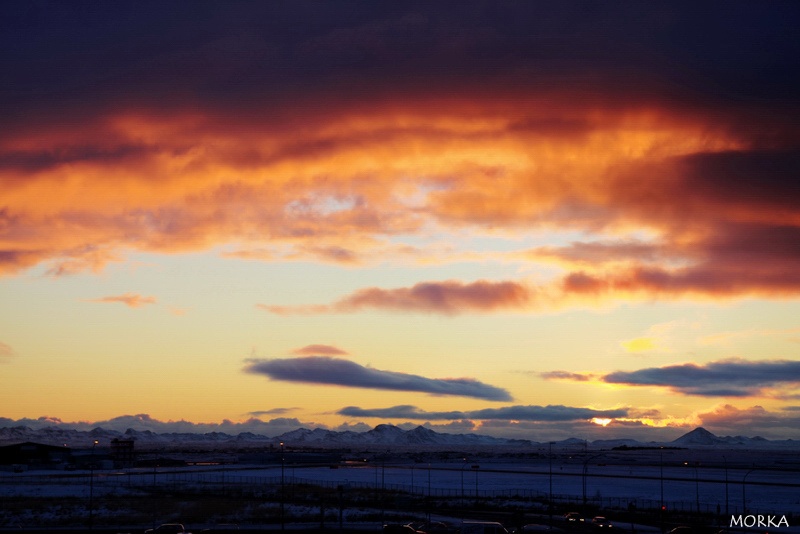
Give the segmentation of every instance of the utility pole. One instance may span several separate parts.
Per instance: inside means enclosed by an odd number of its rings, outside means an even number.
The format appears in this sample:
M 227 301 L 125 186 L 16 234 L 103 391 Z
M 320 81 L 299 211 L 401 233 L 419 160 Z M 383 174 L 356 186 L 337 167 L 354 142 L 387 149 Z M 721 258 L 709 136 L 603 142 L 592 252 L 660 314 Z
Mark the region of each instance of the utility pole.
M 93 492 L 94 470 L 94 456 L 95 448 L 98 443 L 98 440 L 94 440 L 91 448 L 90 463 L 90 482 L 89 505 L 89 530 L 93 532 Z
M 553 503 L 552 480 L 553 473 L 552 468 L 552 449 L 553 443 L 552 440 L 549 444 L 549 455 L 548 453 L 549 461 L 549 497 L 548 501 L 549 519 L 549 526 L 552 527 L 553 519 Z
M 281 531 L 285 530 L 285 473 L 285 463 L 284 446 L 284 442 L 280 442 L 281 456 L 281 494 L 280 505 L 281 527 Z

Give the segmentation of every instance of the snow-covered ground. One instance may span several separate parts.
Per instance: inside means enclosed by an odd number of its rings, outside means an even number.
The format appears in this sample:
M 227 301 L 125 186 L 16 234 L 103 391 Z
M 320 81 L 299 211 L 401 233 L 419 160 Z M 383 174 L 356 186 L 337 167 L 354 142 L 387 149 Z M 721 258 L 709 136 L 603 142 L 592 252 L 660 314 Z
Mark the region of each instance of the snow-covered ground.
M 694 511 L 699 507 L 702 512 L 739 513 L 800 514 L 800 479 L 796 466 L 759 468 L 738 464 L 732 465 L 689 462 L 681 463 L 672 457 L 666 462 L 650 462 L 610 463 L 611 457 L 572 458 L 517 460 L 487 458 L 416 463 L 407 460 L 343 464 L 334 469 L 329 466 L 306 467 L 292 464 L 263 466 L 253 465 L 118 470 L 114 471 L 95 470 L 92 482 L 87 471 L 7 473 L 0 477 L 0 497 L 18 497 L 101 496 L 110 492 L 117 495 L 136 494 L 140 488 L 164 484 L 214 484 L 232 486 L 273 485 L 279 483 L 282 475 L 285 484 L 308 483 L 347 488 L 377 487 L 422 496 L 446 497 L 468 501 L 502 496 L 545 497 L 552 495 L 556 502 L 582 502 L 587 499 L 603 506 L 623 508 L 633 502 L 639 509 L 659 507 L 662 502 L 670 509 Z

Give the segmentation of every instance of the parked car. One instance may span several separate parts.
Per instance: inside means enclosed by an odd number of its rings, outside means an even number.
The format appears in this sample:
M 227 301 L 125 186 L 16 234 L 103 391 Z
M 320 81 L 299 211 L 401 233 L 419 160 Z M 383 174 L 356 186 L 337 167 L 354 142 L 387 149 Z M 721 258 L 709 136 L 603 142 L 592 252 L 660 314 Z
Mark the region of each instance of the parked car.
M 606 518 L 602 516 L 597 516 L 592 519 L 591 523 L 593 527 L 606 529 L 608 528 L 612 528 L 613 524 Z

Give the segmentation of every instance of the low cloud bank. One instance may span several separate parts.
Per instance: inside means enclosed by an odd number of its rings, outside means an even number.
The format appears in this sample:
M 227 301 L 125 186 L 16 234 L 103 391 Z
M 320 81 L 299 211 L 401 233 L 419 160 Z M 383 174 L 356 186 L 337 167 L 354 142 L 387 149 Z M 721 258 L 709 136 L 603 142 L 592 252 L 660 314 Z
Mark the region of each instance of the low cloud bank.
M 800 439 L 800 406 L 793 406 L 780 410 L 770 410 L 760 406 L 738 407 L 727 403 L 698 412 L 683 420 L 672 420 L 663 414 L 642 412 L 631 409 L 601 410 L 561 406 L 515 406 L 490 410 L 479 410 L 462 414 L 476 417 L 455 418 L 460 412 L 426 412 L 414 406 L 404 405 L 382 409 L 342 408 L 339 413 L 348 417 L 380 418 L 407 430 L 421 425 L 441 433 L 476 433 L 498 437 L 525 439 L 542 442 L 572 438 L 592 440 L 605 439 L 634 439 L 644 442 L 665 442 L 673 440 L 698 426 L 702 426 L 719 436 L 761 436 L 771 440 Z M 363 432 L 372 429 L 376 425 L 357 420 L 346 421 L 336 426 L 286 417 L 279 417 L 264 421 L 254 417 L 238 422 L 225 419 L 219 423 L 199 423 L 187 421 L 163 421 L 146 414 L 120 416 L 106 420 L 70 422 L 54 417 L 11 419 L 0 416 L 0 429 L 24 426 L 36 430 L 46 428 L 87 431 L 97 428 L 123 432 L 129 429 L 159 433 L 203 433 L 218 432 L 234 435 L 247 432 L 268 437 L 274 437 L 300 428 Z M 613 420 L 607 425 L 601 426 L 590 421 L 595 417 L 607 417 Z M 528 419 L 501 418 L 501 414 L 519 415 L 527 412 Z M 283 409 L 273 408 L 257 412 L 280 414 Z M 627 412 L 628 418 L 613 419 L 622 412 Z M 446 422 L 434 423 L 438 419 Z
M 411 405 L 399 405 L 394 407 L 373 409 L 366 409 L 354 406 L 349 406 L 341 409 L 336 413 L 347 416 L 375 418 L 401 418 L 427 420 L 453 420 L 466 419 L 489 420 L 544 421 L 550 422 L 563 421 L 589 420 L 593 418 L 618 418 L 628 416 L 628 409 L 623 408 L 610 410 L 596 410 L 588 408 L 572 407 L 560 405 L 537 406 L 531 405 L 525 406 L 521 405 L 498 408 L 491 408 L 469 411 L 432 412 L 423 410 Z

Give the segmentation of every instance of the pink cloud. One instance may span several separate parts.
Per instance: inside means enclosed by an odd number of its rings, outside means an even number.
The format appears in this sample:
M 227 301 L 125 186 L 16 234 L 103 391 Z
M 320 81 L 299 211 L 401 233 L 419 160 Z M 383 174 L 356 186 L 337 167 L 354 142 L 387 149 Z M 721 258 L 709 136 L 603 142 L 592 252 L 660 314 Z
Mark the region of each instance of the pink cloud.
M 132 308 L 137 308 L 142 306 L 156 303 L 156 298 L 151 296 L 146 297 L 133 293 L 126 293 L 122 295 L 108 296 L 96 299 L 91 299 L 90 302 L 113 303 L 121 303 Z
M 9 358 L 15 356 L 16 354 L 12 347 L 4 342 L 0 342 L 0 361 L 2 361 L 1 359 Z
M 420 283 L 408 288 L 383 289 L 374 287 L 360 290 L 329 305 L 295 306 L 274 306 L 260 305 L 260 308 L 273 313 L 281 314 L 351 313 L 367 309 L 386 309 L 395 311 L 455 314 L 472 311 L 485 312 L 508 309 L 512 310 L 526 308 L 532 299 L 531 290 L 522 285 L 514 282 L 494 282 L 481 280 L 470 283 L 456 281 L 432 282 Z
M 349 353 L 335 346 L 319 344 L 312 344 L 290 351 L 294 354 L 302 356 L 329 356 L 346 355 Z

